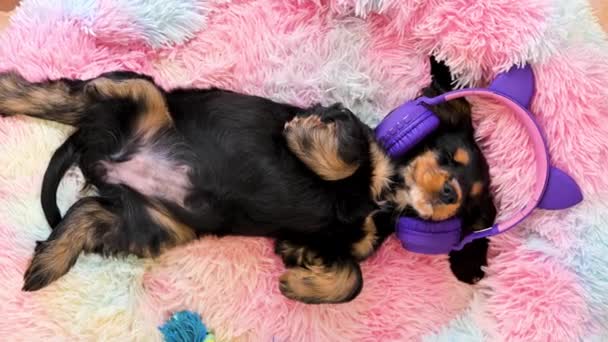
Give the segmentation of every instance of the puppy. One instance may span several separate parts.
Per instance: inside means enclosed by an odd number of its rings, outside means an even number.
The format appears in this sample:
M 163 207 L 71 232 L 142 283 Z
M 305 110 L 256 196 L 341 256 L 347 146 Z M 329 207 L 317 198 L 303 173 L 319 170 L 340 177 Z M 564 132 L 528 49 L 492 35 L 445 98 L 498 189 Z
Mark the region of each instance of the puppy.
M 283 260 L 287 270 L 279 279 L 279 290 L 289 298 L 308 303 L 336 303 L 350 301 L 360 292 L 363 282 L 359 262 L 369 257 L 393 231 L 398 215 L 409 214 L 433 220 L 461 215 L 467 229 L 485 228 L 494 222 L 495 211 L 490 197 L 487 165 L 474 141 L 469 108 L 465 101 L 451 102 L 435 108 L 442 121 L 440 129 L 401 160 L 392 161 L 374 138 L 373 131 L 341 104 L 303 108 L 220 89 L 178 89 L 166 91 L 158 87 L 149 76 L 128 72 L 110 72 L 88 80 L 62 79 L 31 83 L 17 73 L 0 73 L 0 113 L 7 115 L 22 114 L 74 126 L 76 130 L 53 155 L 43 180 L 42 207 L 52 230 L 47 240 L 37 243 L 34 256 L 25 274 L 24 291 L 35 291 L 46 286 L 68 272 L 81 252 L 114 255 L 133 254 L 142 257 L 154 257 L 166 250 L 205 235 L 236 235 L 269 237 L 276 240 L 276 252 Z M 72 165 L 80 167 L 88 184 L 96 188 L 97 194 L 79 199 L 62 218 L 56 204 L 56 191 L 61 178 Z M 455 274 L 461 281 L 474 282 L 484 275 L 480 267 L 486 264 L 487 241 L 480 240 L 450 254 L 450 263 Z M 444 82 L 439 79 L 424 92 L 428 95 L 443 91 Z

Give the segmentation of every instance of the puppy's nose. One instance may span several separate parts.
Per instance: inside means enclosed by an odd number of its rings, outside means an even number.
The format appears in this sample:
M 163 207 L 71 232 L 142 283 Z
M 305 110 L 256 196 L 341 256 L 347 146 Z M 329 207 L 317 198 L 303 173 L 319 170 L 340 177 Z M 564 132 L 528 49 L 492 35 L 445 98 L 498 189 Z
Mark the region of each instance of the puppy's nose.
M 441 190 L 439 194 L 439 197 L 442 203 L 447 204 L 452 204 L 456 203 L 458 197 L 455 189 L 454 188 L 450 183 L 451 182 L 446 182 Z

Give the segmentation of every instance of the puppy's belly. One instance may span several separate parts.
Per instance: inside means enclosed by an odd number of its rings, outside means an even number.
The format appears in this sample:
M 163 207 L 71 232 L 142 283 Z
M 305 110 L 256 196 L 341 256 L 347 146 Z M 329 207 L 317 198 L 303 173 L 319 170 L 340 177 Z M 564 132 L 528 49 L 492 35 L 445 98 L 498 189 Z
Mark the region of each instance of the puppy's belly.
M 162 153 L 148 150 L 141 150 L 132 156 L 129 160 L 121 162 L 105 161 L 101 161 L 100 164 L 104 170 L 104 175 L 103 180 L 107 183 L 125 185 L 147 197 L 160 199 L 184 206 L 184 202 L 191 189 L 191 183 L 189 179 L 190 167 L 180 163 Z

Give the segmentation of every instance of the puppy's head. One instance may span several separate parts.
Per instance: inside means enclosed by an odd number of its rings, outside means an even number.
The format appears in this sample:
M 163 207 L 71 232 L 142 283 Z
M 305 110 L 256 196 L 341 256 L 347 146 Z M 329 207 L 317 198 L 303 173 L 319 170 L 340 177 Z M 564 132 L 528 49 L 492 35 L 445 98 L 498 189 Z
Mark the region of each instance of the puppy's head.
M 397 176 L 393 192 L 393 203 L 404 215 L 414 215 L 426 219 L 438 221 L 458 216 L 462 219 L 464 232 L 486 228 L 495 222 L 496 210 L 490 190 L 489 167 L 475 140 L 470 104 L 462 98 L 443 103 L 429 108 L 440 118 L 440 127 L 432 134 L 425 138 L 421 144 L 398 161 Z M 432 78 L 431 84 L 422 91 L 424 96 L 433 97 L 452 90 L 452 76 L 447 66 L 431 57 L 430 61 Z
M 425 219 L 438 221 L 447 219 L 466 212 L 468 206 L 479 205 L 482 200 L 489 198 L 489 177 L 487 163 L 468 131 L 448 130 L 443 129 L 435 133 L 430 137 L 418 148 L 399 161 L 397 168 L 397 180 L 393 194 L 393 201 L 398 209 L 411 212 L 415 215 Z

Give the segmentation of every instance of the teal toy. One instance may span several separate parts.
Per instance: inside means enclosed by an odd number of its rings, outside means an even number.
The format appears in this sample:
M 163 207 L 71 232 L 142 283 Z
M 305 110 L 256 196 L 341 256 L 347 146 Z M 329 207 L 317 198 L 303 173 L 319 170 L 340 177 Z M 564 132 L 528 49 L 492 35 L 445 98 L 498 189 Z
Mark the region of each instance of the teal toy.
M 215 338 L 213 334 L 209 333 L 207 327 L 202 323 L 201 316 L 197 313 L 190 311 L 181 311 L 172 315 L 170 319 L 162 325 L 159 329 L 163 335 L 166 342 L 215 342 Z

